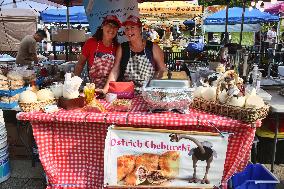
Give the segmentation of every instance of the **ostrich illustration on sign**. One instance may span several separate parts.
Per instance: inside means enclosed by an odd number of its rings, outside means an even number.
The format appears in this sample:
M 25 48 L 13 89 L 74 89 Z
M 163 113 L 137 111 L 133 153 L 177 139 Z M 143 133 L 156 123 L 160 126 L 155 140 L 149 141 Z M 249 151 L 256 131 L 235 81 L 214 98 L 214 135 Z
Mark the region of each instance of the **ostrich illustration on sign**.
M 196 183 L 199 181 L 196 175 L 197 162 L 200 161 L 206 161 L 206 171 L 204 176 L 202 180 L 201 179 L 201 184 L 210 184 L 210 182 L 208 178 L 208 174 L 210 167 L 211 162 L 213 161 L 213 157 L 217 158 L 217 153 L 213 148 L 212 150 L 213 145 L 211 142 L 207 141 L 200 142 L 196 139 L 192 137 L 186 135 L 180 134 L 171 134 L 170 137 L 171 138 L 170 141 L 175 142 L 177 142 L 181 140 L 182 139 L 187 139 L 193 141 L 197 146 L 196 148 L 192 148 L 188 154 L 190 156 L 192 156 L 193 166 L 194 172 L 192 178 L 188 180 L 191 184 L 192 182 Z
M 223 174 L 228 141 L 228 136 L 222 137 L 219 134 L 209 133 L 178 131 L 163 130 L 163 131 L 152 129 L 136 129 L 126 130 L 129 128 L 114 128 L 110 127 L 107 136 L 105 144 L 105 165 L 104 170 L 105 174 L 104 182 L 106 186 L 114 187 L 121 186 L 133 187 L 158 186 L 163 188 L 172 187 L 212 187 L 220 185 Z

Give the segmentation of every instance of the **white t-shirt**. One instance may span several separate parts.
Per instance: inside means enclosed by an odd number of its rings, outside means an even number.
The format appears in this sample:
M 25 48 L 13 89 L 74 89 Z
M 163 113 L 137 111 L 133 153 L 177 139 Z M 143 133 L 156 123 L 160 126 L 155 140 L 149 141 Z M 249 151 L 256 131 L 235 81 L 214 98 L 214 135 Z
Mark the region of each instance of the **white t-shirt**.
M 267 42 L 272 43 L 276 42 L 276 39 L 277 35 L 275 31 L 269 30 L 268 29 L 267 36 Z
M 155 30 L 151 30 L 150 35 L 151 40 L 153 41 L 159 39 L 159 35 L 158 34 Z

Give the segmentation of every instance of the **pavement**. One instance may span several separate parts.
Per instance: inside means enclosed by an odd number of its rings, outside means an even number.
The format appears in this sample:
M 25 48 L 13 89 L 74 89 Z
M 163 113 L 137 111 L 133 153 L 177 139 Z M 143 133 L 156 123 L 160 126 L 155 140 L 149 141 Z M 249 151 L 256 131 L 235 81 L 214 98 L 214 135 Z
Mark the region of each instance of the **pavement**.
M 36 163 L 36 167 L 32 167 L 31 160 L 12 160 L 14 159 L 10 160 L 11 170 L 11 177 L 6 181 L 2 183 L 0 183 L 0 189 L 45 189 L 46 187 L 46 182 L 44 174 L 44 172 L 40 163 Z M 281 182 L 281 183 L 277 185 L 277 189 L 284 189 L 284 164 L 280 164 L 282 165 L 276 165 L 274 174 Z M 269 169 L 270 169 L 270 164 L 266 164 L 265 166 Z
M 0 189 L 44 189 L 46 188 L 44 172 L 40 163 L 36 163 L 36 167 L 32 167 L 31 160 L 10 160 L 11 171 L 11 175 L 9 179 L 4 182 L 3 181 L 0 185 Z

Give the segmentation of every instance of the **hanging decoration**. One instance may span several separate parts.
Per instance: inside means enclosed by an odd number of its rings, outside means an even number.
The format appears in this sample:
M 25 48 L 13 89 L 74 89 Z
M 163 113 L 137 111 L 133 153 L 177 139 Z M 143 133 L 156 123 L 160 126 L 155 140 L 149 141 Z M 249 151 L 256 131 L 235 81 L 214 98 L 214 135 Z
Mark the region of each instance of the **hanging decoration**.
M 195 5 L 195 4 L 184 1 L 185 2 L 169 1 L 167 2 L 146 2 L 138 4 L 138 5 L 140 16 L 146 23 L 157 25 L 181 25 L 184 20 L 192 19 L 201 20 L 202 16 L 202 6 Z

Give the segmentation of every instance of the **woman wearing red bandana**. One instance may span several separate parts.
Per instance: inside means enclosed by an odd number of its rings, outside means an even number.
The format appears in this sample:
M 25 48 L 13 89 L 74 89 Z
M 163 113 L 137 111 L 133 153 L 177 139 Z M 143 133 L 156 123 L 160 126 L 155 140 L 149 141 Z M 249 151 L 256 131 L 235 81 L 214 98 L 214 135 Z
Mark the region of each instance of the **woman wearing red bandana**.
M 121 23 L 117 17 L 113 15 L 109 15 L 104 18 L 102 25 L 98 28 L 96 32 L 91 38 L 86 41 L 82 49 L 82 53 L 77 64 L 75 68 L 75 75 L 80 76 L 86 62 L 88 62 L 89 77 L 92 83 L 95 83 L 96 88 L 103 88 L 105 85 L 109 74 L 113 66 L 116 52 L 118 44 L 117 39 L 117 34 L 118 30 L 121 26 Z

